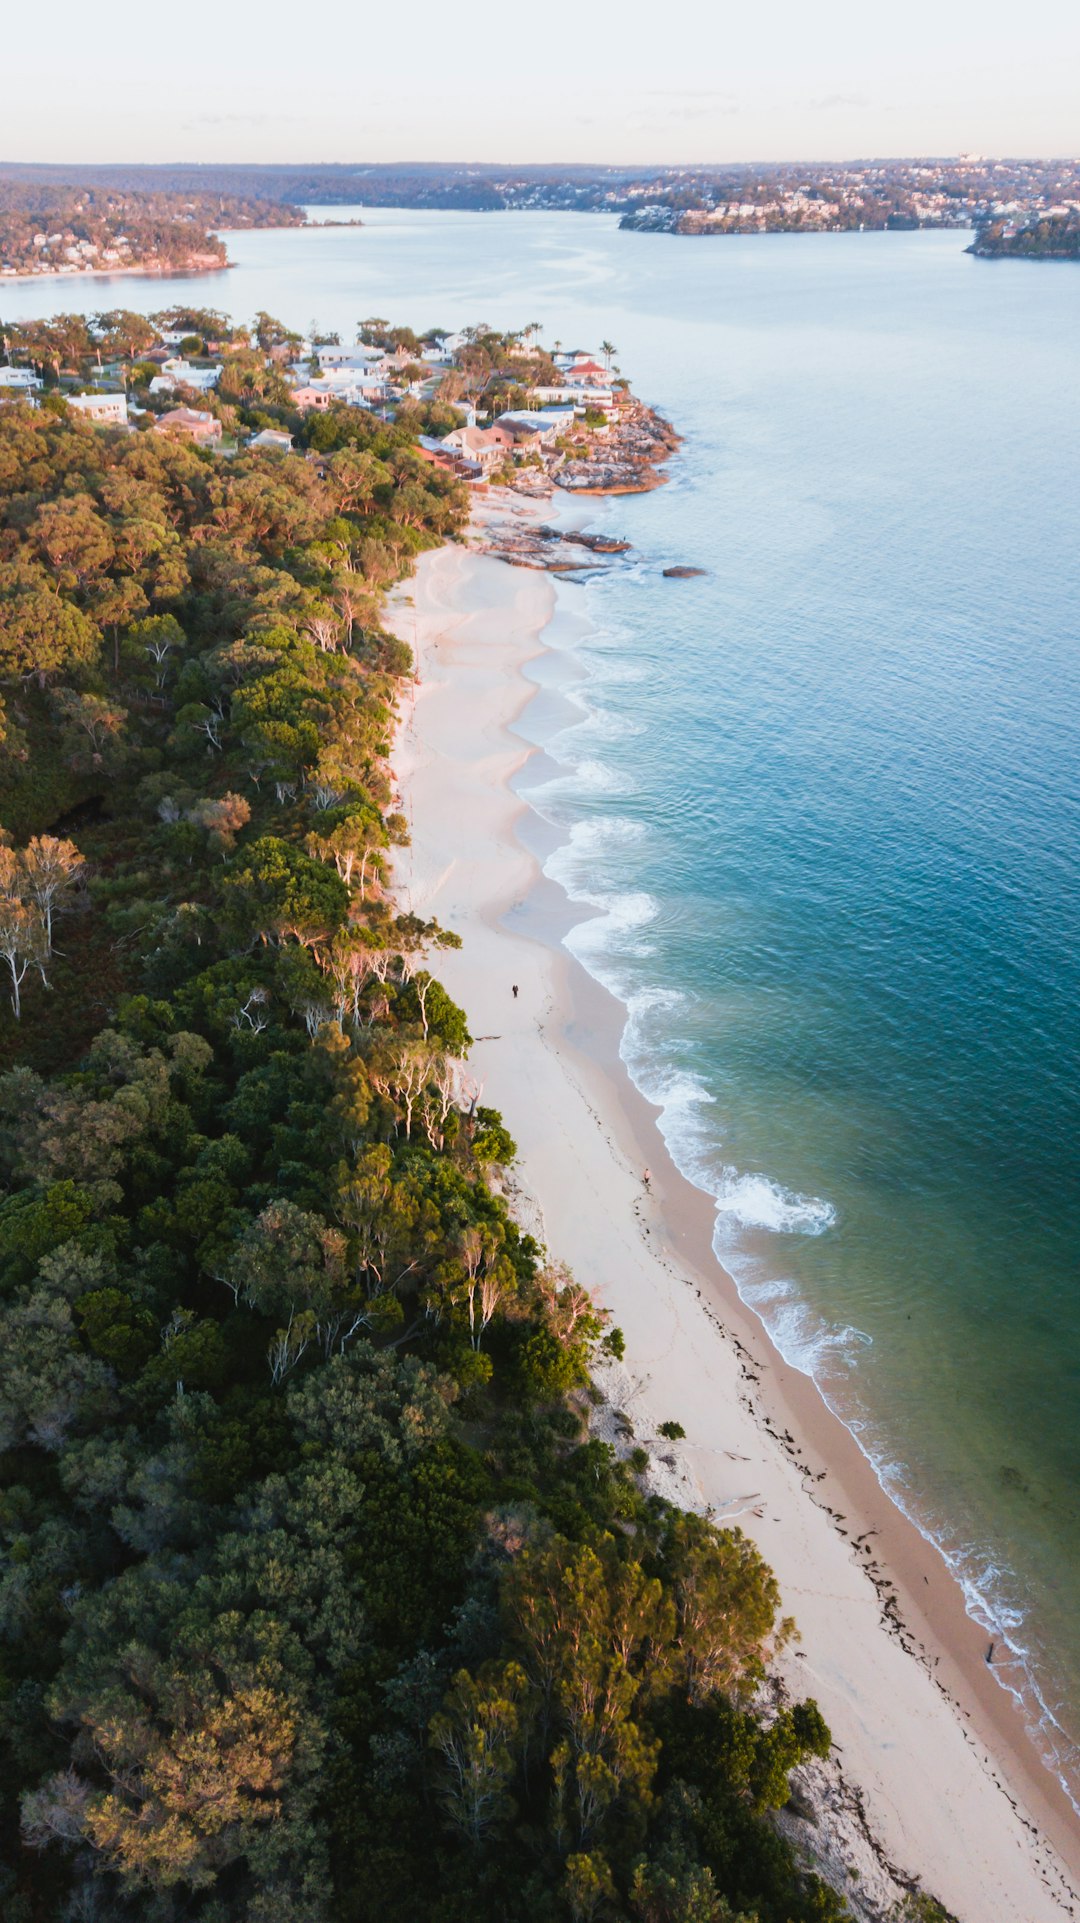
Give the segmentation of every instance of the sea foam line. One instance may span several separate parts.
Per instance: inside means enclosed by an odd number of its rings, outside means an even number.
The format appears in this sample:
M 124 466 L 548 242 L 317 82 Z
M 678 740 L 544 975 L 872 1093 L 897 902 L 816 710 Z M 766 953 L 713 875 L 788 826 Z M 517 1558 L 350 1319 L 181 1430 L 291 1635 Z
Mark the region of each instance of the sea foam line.
M 537 812 L 567 836 L 543 865 L 571 901 L 599 911 L 567 931 L 563 944 L 623 1005 L 626 1016 L 619 1052 L 635 1086 L 660 1112 L 657 1125 L 676 1166 L 716 1206 L 713 1252 L 782 1358 L 813 1381 L 824 1402 L 851 1433 L 886 1495 L 941 1556 L 960 1587 L 967 1613 L 1010 1653 L 991 1668 L 995 1679 L 1015 1700 L 1046 1764 L 1080 1815 L 1080 1804 L 1068 1772 L 1080 1773 L 1080 1748 L 1063 1728 L 1041 1686 L 1034 1653 L 1019 1637 L 1027 1614 L 1014 1597 L 1018 1578 L 983 1547 L 951 1541 L 948 1522 L 927 1517 L 911 1497 L 906 1470 L 875 1439 L 875 1425 L 856 1388 L 859 1352 L 872 1343 L 868 1334 L 850 1325 L 829 1325 L 788 1279 L 765 1275 L 741 1239 L 748 1233 L 819 1235 L 836 1221 L 828 1200 L 791 1193 L 762 1172 L 741 1172 L 723 1163 L 715 1125 L 710 1129 L 707 1112 L 716 1100 L 694 1075 L 662 1060 L 649 1045 L 650 1014 L 676 1009 L 686 998 L 683 990 L 636 984 L 618 965 L 618 953 L 640 960 L 654 948 L 637 933 L 656 919 L 661 907 L 648 892 L 607 887 L 597 868 L 646 836 L 644 824 L 616 814 L 570 816 L 577 796 L 625 792 L 618 778 L 592 755 L 543 784 L 519 791 Z M 590 684 L 628 683 L 646 678 L 646 669 L 618 657 L 618 647 L 633 643 L 629 628 L 597 626 L 560 651 L 574 654 L 583 673 L 573 692 L 583 720 L 560 728 L 544 746 L 558 762 L 605 712 L 589 705 Z M 842 1380 L 846 1392 L 842 1407 L 834 1391 Z M 595 726 L 588 745 L 600 745 Z

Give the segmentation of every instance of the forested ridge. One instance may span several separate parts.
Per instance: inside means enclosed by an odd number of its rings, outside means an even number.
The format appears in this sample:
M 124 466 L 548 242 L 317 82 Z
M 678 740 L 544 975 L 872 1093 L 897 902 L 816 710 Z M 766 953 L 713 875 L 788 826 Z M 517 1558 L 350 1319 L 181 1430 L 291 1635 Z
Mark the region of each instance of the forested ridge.
M 227 265 L 226 247 L 215 230 L 268 225 L 303 225 L 303 211 L 285 202 L 273 203 L 263 197 L 210 193 L 196 189 L 181 193 L 154 188 L 135 190 L 86 181 L 76 185 L 43 178 L 21 179 L 0 168 L 0 267 L 20 273 L 71 272 L 77 269 L 150 267 L 181 272 L 193 263 Z
M 847 1914 L 839 1898 L 798 1867 L 770 1821 L 795 1763 L 830 1746 L 813 1703 L 763 1717 L 751 1700 L 780 1623 L 776 1584 L 750 1543 L 649 1495 L 643 1454 L 623 1461 L 588 1432 L 590 1358 L 622 1344 L 575 1279 L 517 1227 L 500 1190 L 514 1144 L 469 1081 L 467 1023 L 427 965 L 452 935 L 399 910 L 388 887 L 389 849 L 406 835 L 390 771 L 395 710 L 412 662 L 380 623 L 379 596 L 424 547 L 453 537 L 467 513 L 463 490 L 412 452 L 413 428 L 342 409 L 308 453 L 220 456 L 151 434 L 91 428 L 52 400 L 0 409 L 0 960 L 5 988 L 0 1026 L 0 1761 L 4 1803 L 0 1907 L 6 1923 L 233 1923 L 547 1923 L 827 1922 Z

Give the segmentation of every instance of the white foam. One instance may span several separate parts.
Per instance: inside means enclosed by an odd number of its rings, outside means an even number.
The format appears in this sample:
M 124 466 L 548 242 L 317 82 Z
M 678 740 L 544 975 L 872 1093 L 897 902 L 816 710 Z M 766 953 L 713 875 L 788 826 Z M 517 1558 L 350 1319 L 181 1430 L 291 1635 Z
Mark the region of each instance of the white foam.
M 616 948 L 625 954 L 629 952 L 639 956 L 651 952 L 651 946 L 642 946 L 640 942 L 628 942 L 626 938 L 655 921 L 660 910 L 653 897 L 643 891 L 589 897 L 601 911 L 599 915 L 578 925 L 568 936 L 566 944 L 579 960 L 591 955 L 602 961 L 606 952 Z
M 775 1348 L 789 1365 L 816 1381 L 856 1367 L 859 1350 L 872 1345 L 872 1337 L 852 1324 L 831 1324 L 804 1299 L 795 1283 L 787 1278 L 759 1275 L 757 1263 L 733 1263 L 720 1226 L 713 1244 L 727 1267 L 740 1271 L 736 1277 L 741 1298 L 761 1319 Z
M 533 792 L 548 799 L 577 794 L 585 796 L 631 792 L 631 785 L 625 777 L 600 760 L 584 755 L 576 762 L 564 762 L 564 771 L 553 777 Z
M 568 741 L 579 745 L 582 737 L 599 742 L 616 742 L 638 737 L 647 731 L 647 724 L 608 706 L 586 709 L 586 716 L 581 722 L 573 724 L 549 744 L 549 750 L 554 752 Z
M 718 1210 L 736 1227 L 744 1229 L 765 1229 L 777 1233 L 821 1234 L 836 1222 L 835 1210 L 827 1201 L 792 1193 L 761 1173 L 738 1174 L 734 1169 L 725 1169 L 721 1185 L 716 1196 Z
M 687 991 L 641 984 L 619 960 L 651 952 L 639 934 L 661 912 L 651 895 L 627 887 L 627 852 L 649 832 L 642 823 L 607 814 L 569 823 L 565 813 L 576 792 L 610 793 L 603 764 L 587 754 L 564 775 L 527 796 L 540 813 L 568 831 L 568 841 L 550 857 L 545 870 L 575 900 L 602 911 L 572 931 L 565 943 L 589 971 L 625 1003 L 628 1014 L 620 1048 L 637 1088 L 661 1109 L 659 1125 L 674 1161 L 687 1178 L 716 1200 L 715 1252 L 785 1361 L 816 1382 L 827 1406 L 846 1424 L 888 1495 L 927 1540 L 935 1543 L 961 1586 L 968 1613 L 1009 1652 L 994 1661 L 994 1679 L 1017 1700 L 1049 1766 L 1080 1814 L 1068 1773 L 1077 1767 L 1077 1750 L 1059 1720 L 1038 1677 L 1038 1654 L 1025 1644 L 1019 1580 L 981 1545 L 957 1542 L 946 1518 L 921 1514 L 906 1467 L 894 1460 L 870 1413 L 860 1405 L 859 1362 L 873 1338 L 853 1325 L 830 1323 L 805 1299 L 794 1281 L 766 1273 L 765 1258 L 750 1251 L 747 1235 L 821 1235 L 836 1221 L 829 1201 L 792 1192 L 762 1173 L 717 1166 L 722 1150 L 713 1096 L 691 1072 L 673 1064 L 664 1032 L 664 1016 L 692 998 Z M 570 763 L 575 751 L 647 729 L 598 705 L 602 690 L 648 681 L 654 670 L 636 656 L 638 629 L 615 621 L 576 635 L 569 646 L 584 674 L 573 695 L 584 719 L 562 728 L 549 747 Z M 620 571 L 620 580 L 651 591 L 654 575 L 642 566 Z M 591 588 L 578 605 L 596 610 Z

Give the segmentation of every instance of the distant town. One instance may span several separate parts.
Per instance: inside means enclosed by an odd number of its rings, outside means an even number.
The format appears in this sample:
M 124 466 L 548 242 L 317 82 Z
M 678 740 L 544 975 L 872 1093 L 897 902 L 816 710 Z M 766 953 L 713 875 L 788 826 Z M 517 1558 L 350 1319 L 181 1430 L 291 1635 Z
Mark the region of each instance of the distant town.
M 996 159 L 972 154 L 951 158 L 657 169 L 515 168 L 422 165 L 282 167 L 0 167 L 0 277 L 97 272 L 201 272 L 229 265 L 224 234 L 241 227 L 305 225 L 310 208 L 385 207 L 483 211 L 571 211 L 617 215 L 621 229 L 653 234 L 708 236 L 945 228 L 974 229 L 973 253 L 1073 260 L 1080 254 L 1080 160 Z

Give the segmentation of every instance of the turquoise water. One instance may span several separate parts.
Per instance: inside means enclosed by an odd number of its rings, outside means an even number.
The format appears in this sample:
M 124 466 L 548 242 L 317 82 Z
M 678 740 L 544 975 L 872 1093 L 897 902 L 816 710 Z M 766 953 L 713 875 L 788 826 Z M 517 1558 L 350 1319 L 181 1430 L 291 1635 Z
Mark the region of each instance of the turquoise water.
M 597 506 L 597 521 L 635 542 L 635 559 L 564 593 L 591 624 L 580 643 L 582 719 L 551 744 L 566 774 L 533 798 L 568 834 L 550 867 L 574 896 L 601 907 L 570 945 L 628 1004 L 625 1056 L 642 1089 L 664 1106 L 663 1128 L 678 1162 L 718 1200 L 717 1250 L 788 1356 L 814 1372 L 904 1505 L 943 1543 L 979 1615 L 1017 1652 L 1012 1675 L 1062 1766 L 1080 1729 L 1080 1351 L 1078 1093 L 1080 470 L 1080 269 L 973 262 L 956 233 L 698 241 L 620 234 L 605 217 L 374 214 L 362 231 L 236 235 L 234 272 L 193 282 L 4 287 L 7 316 L 80 303 L 157 306 L 176 296 L 346 328 L 371 311 L 420 325 L 541 323 L 569 347 L 617 340 L 620 365 L 687 435 L 665 490 Z M 667 582 L 659 569 L 678 561 L 707 568 L 704 580 Z

